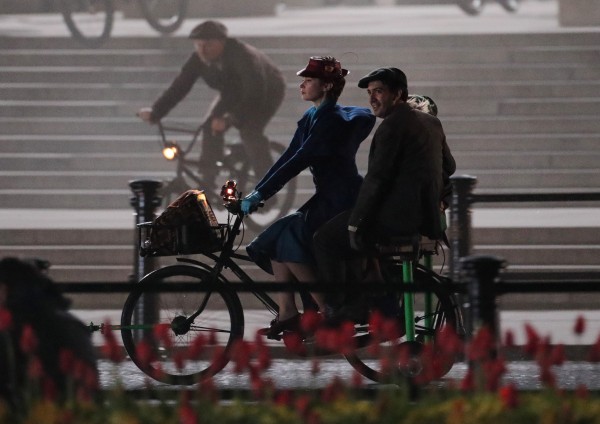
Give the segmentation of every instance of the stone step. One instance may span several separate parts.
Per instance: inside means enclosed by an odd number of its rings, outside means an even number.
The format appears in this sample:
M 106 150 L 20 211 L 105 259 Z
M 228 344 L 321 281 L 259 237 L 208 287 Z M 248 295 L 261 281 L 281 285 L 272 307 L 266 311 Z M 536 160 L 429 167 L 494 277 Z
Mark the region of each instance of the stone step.
M 499 116 L 524 115 L 556 116 L 575 115 L 588 115 L 600 113 L 600 96 L 584 98 L 580 97 L 536 99 L 528 98 L 512 98 L 504 100 L 484 98 L 469 101 L 440 99 L 436 101 L 440 110 L 445 112 L 440 118 L 468 115 L 468 116 L 497 114 Z M 131 116 L 138 110 L 144 99 L 137 100 L 131 98 L 127 101 L 105 100 L 0 100 L 0 117 L 16 117 L 27 116 L 33 119 L 38 118 L 80 116 L 83 112 L 86 116 L 107 117 Z M 290 99 L 278 110 L 277 115 L 279 119 L 287 119 L 289 127 L 293 127 L 299 116 L 308 108 L 304 102 L 294 102 Z M 180 115 L 197 116 L 198 110 L 206 110 L 210 104 L 205 100 L 192 103 L 191 99 L 186 99 L 186 104 L 195 106 L 180 111 Z M 344 101 L 350 104 L 366 104 L 365 94 L 361 92 L 353 95 L 344 97 Z M 208 95 L 203 99 L 209 99 Z
M 14 215 L 5 209 L 0 211 L 0 238 L 4 254 L 25 257 L 37 256 L 53 261 L 52 277 L 59 281 L 124 281 L 133 273 L 134 247 L 137 243 L 133 209 L 79 211 L 75 210 L 15 210 Z M 579 271 L 598 271 L 597 257 L 599 252 L 600 215 L 596 204 L 596 208 L 544 208 L 534 209 L 512 208 L 473 208 L 473 253 L 490 254 L 504 257 L 509 263 L 508 271 L 541 272 L 564 270 Z M 250 263 L 243 268 L 255 279 L 265 279 L 265 274 Z M 440 266 L 450 260 L 448 251 L 435 259 L 436 266 Z M 157 261 L 156 267 L 174 262 L 174 257 L 165 257 Z M 249 241 L 255 236 L 251 231 L 246 231 L 244 241 Z
M 109 190 L 105 189 L 96 190 L 92 189 L 70 190 L 66 189 L 58 190 L 52 189 L 42 190 L 32 189 L 10 190 L 0 190 L 1 199 L 0 206 L 10 211 L 20 208 L 51 209 L 62 209 L 66 207 L 74 209 L 98 209 L 113 210 L 130 206 L 131 192 L 128 188 L 128 180 L 123 182 L 120 189 Z M 533 190 L 528 186 L 517 188 L 513 187 L 494 189 L 479 182 L 479 186 L 485 193 L 496 193 L 503 194 L 519 192 L 525 193 L 540 192 L 544 193 L 551 192 L 564 192 L 568 193 L 584 191 L 598 193 L 597 185 L 590 187 L 583 187 L 579 184 L 574 184 L 570 187 L 539 187 Z M 310 198 L 315 191 L 311 188 L 298 188 L 292 208 L 298 208 Z M 563 202 L 526 202 L 522 206 L 533 208 L 543 206 L 561 206 Z M 597 202 L 577 202 L 579 206 L 593 207 L 597 206 Z M 204 187 L 195 187 L 201 189 Z
M 92 282 L 105 281 L 126 282 L 134 272 L 134 259 L 135 251 L 133 246 L 123 246 L 87 247 L 81 246 L 68 246 L 56 248 L 52 246 L 41 247 L 29 247 L 3 249 L 5 256 L 36 257 L 48 260 L 52 263 L 52 277 L 59 281 Z M 536 269 L 540 272 L 556 271 L 599 272 L 600 268 L 596 260 L 600 251 L 600 245 L 587 246 L 571 245 L 474 245 L 471 253 L 497 256 L 503 258 L 508 264 L 507 271 L 531 272 Z M 271 277 L 252 263 L 248 263 L 242 268 L 255 281 L 269 281 Z M 447 270 L 449 254 L 445 256 L 435 257 L 434 265 Z M 174 257 L 164 257 L 156 262 L 156 267 L 176 262 Z M 235 281 L 236 277 L 231 275 L 231 279 Z
M 532 246 L 510 245 L 490 245 L 484 246 L 477 245 L 473 246 L 473 254 L 477 254 L 492 255 L 502 257 L 512 266 L 516 268 L 525 265 L 530 267 L 537 266 L 541 268 L 549 267 L 553 267 L 557 270 L 564 268 L 572 267 L 585 268 L 590 270 L 594 269 L 600 271 L 600 266 L 597 262 L 600 252 L 600 245 L 583 246 L 577 245 L 546 245 Z
M 493 85 L 487 82 L 467 81 L 450 82 L 424 81 L 411 83 L 411 92 L 428 94 L 441 106 L 441 102 L 448 104 L 453 101 L 452 108 L 440 107 L 441 116 L 455 114 L 454 107 L 456 103 L 465 103 L 462 97 L 468 97 L 473 101 L 508 101 L 515 102 L 519 100 L 542 101 L 547 98 L 556 98 L 567 102 L 589 97 L 600 90 L 600 81 L 595 80 L 585 81 L 564 81 L 558 86 L 555 82 L 537 79 L 529 81 L 495 81 Z M 83 83 L 47 82 L 0 82 L 0 94 L 2 99 L 16 101 L 89 101 L 93 99 L 97 101 L 128 102 L 135 100 L 151 102 L 167 87 L 165 81 L 153 83 L 137 82 L 115 84 L 108 82 Z M 186 105 L 197 107 L 211 97 L 213 92 L 201 83 L 197 83 L 188 95 L 182 107 Z M 348 83 L 343 94 L 343 103 L 367 104 L 364 91 L 354 90 L 354 86 Z M 298 82 L 292 78 L 288 83 L 287 101 L 283 106 L 307 107 L 298 96 Z
M 171 179 L 174 175 L 174 171 L 158 171 L 148 169 L 139 171 L 131 170 L 120 170 L 109 172 L 105 170 L 58 171 L 48 170 L 38 170 L 0 171 L 0 188 L 4 190 L 26 189 L 47 190 L 71 189 L 76 191 L 83 190 L 117 190 L 125 186 L 127 181 L 145 178 L 156 179 L 161 181 Z M 517 189 L 531 187 L 539 188 L 544 187 L 550 188 L 585 187 L 599 187 L 600 175 L 597 171 L 597 167 L 565 169 L 542 169 L 534 168 L 514 169 L 510 168 L 500 169 L 491 169 L 480 166 L 469 168 L 459 163 L 456 175 L 465 174 L 477 176 L 479 188 L 507 188 L 511 187 Z M 311 175 L 306 172 L 300 174 L 299 188 L 310 187 Z
M 501 82 L 542 80 L 558 83 L 573 81 L 597 81 L 600 72 L 596 66 L 585 64 L 561 65 L 545 64 L 541 66 L 528 66 L 518 67 L 499 64 L 489 65 L 469 65 L 441 64 L 419 66 L 412 64 L 408 64 L 402 68 L 410 78 L 411 83 L 436 82 L 441 86 L 445 83 L 497 81 Z M 87 83 L 92 84 L 99 82 L 115 84 L 140 83 L 164 84 L 172 79 L 180 69 L 180 64 L 169 68 L 158 67 L 150 68 L 142 65 L 117 67 L 97 65 L 99 66 L 7 66 L 0 68 L 3 83 L 62 83 L 67 78 L 75 84 Z M 379 58 L 362 66 L 354 66 L 348 80 L 353 86 L 361 76 L 369 72 L 380 62 Z M 288 70 L 284 70 L 288 83 L 295 83 L 298 79 L 296 73 L 306 60 L 305 56 Z
M 442 46 L 428 47 L 415 46 L 393 49 L 373 43 L 363 47 L 355 47 L 349 41 L 344 48 L 353 50 L 360 60 L 351 68 L 365 70 L 386 55 L 389 63 L 405 63 L 409 57 L 412 66 L 423 64 L 434 65 L 452 63 L 462 66 L 469 65 L 483 66 L 493 64 L 511 65 L 516 68 L 520 65 L 531 65 L 539 69 L 541 63 L 556 65 L 577 66 L 581 64 L 595 64 L 597 60 L 597 47 L 575 44 L 565 46 L 533 46 L 524 48 L 509 46 L 497 46 L 493 49 L 488 46 L 469 47 L 455 46 L 451 49 Z M 60 49 L 45 50 L 33 48 L 0 50 L 0 67 L 10 67 L 17 63 L 21 66 L 41 67 L 63 67 L 65 62 L 75 67 L 96 67 L 109 65 L 116 68 L 123 67 L 168 68 L 173 70 L 174 64 L 181 64 L 193 51 L 190 43 L 180 48 L 176 45 L 169 46 L 166 51 L 159 49 L 107 49 L 75 51 L 67 51 Z M 284 70 L 292 70 L 298 68 L 309 56 L 314 55 L 314 48 L 305 47 L 295 48 L 293 46 L 275 49 L 256 45 Z
M 5 256 L 16 255 L 22 257 L 38 257 L 52 261 L 51 278 L 64 282 L 125 282 L 135 273 L 133 263 L 134 251 L 132 247 L 113 248 L 113 255 L 118 254 L 124 260 L 110 261 L 108 257 L 110 251 L 90 251 L 79 249 L 62 249 L 52 253 L 50 249 L 11 249 L 5 252 Z M 600 248 L 597 244 L 594 248 L 575 246 L 534 246 L 527 248 L 520 246 L 479 246 L 475 245 L 471 253 L 498 256 L 507 261 L 507 272 L 549 272 L 553 271 L 590 272 L 600 272 L 600 267 L 595 259 L 600 252 Z M 244 265 L 244 270 L 254 281 L 269 281 L 273 278 L 253 264 Z M 441 257 L 435 259 L 434 264 L 436 268 L 448 269 L 448 261 Z M 157 265 L 174 263 L 174 257 L 167 257 L 160 260 Z M 230 276 L 231 281 L 237 281 L 237 277 Z M 65 258 L 73 259 L 65 262 Z
M 139 172 L 151 170 L 157 172 L 175 172 L 175 164 L 164 159 L 159 152 L 146 152 L 66 153 L 50 153 L 38 151 L 37 153 L 0 153 L 0 168 L 4 172 L 50 170 L 61 172 L 102 170 L 107 171 L 134 171 Z M 529 152 L 525 155 L 521 152 L 508 152 L 501 150 L 488 150 L 483 152 L 453 152 L 454 156 L 461 169 L 484 168 L 490 170 L 525 170 L 596 169 L 600 160 L 600 151 L 549 151 Z M 360 171 L 365 174 L 368 153 L 366 147 L 360 150 L 357 156 L 357 163 L 361 164 Z M 303 183 L 310 182 L 303 179 Z
M 4 248 L 11 246 L 22 249 L 35 248 L 51 245 L 56 249 L 82 246 L 88 249 L 103 249 L 107 245 L 125 247 L 132 247 L 137 239 L 134 210 L 121 207 L 110 210 L 36 210 L 18 209 L 14 211 L 20 216 L 11 215 L 10 211 L 2 210 L 3 221 L 0 225 L 0 238 Z M 473 212 L 474 216 L 472 242 L 474 246 L 503 245 L 535 246 L 566 245 L 594 246 L 598 244 L 600 229 L 600 218 L 590 220 L 586 215 L 594 216 L 598 208 L 565 208 L 564 204 L 558 208 L 551 208 L 539 206 L 534 209 L 512 208 L 506 209 L 474 207 Z M 244 240 L 248 241 L 256 235 L 251 229 L 246 229 Z M 219 220 L 224 220 L 225 215 L 219 215 Z M 579 226 L 578 220 L 583 221 L 583 226 Z
M 262 49 L 303 49 L 312 54 L 319 52 L 326 46 L 331 51 L 348 47 L 363 48 L 394 45 L 399 50 L 414 48 L 461 48 L 508 48 L 519 49 L 526 52 L 530 51 L 554 49 L 572 45 L 594 47 L 598 45 L 599 35 L 594 31 L 580 31 L 575 38 L 572 32 L 562 32 L 558 31 L 548 32 L 513 33 L 498 31 L 488 33 L 480 30 L 475 37 L 468 33 L 416 34 L 371 34 L 368 38 L 361 34 L 340 36 L 315 34 L 310 36 L 281 35 L 275 36 L 239 36 L 245 41 Z M 185 51 L 191 50 L 191 45 L 186 36 L 160 37 L 137 36 L 130 34 L 126 36 L 114 37 L 96 51 L 134 49 L 178 50 Z M 65 36 L 24 37 L 0 37 L 0 49 L 29 49 L 33 47 L 42 50 L 52 50 L 59 49 L 76 53 L 82 53 L 89 50 L 78 44 L 68 37 L 65 29 Z M 59 16 L 55 18 L 58 24 L 62 24 Z
M 482 134 L 510 134 L 544 132 L 561 132 L 596 133 L 600 132 L 600 122 L 595 115 L 564 116 L 507 115 L 503 116 L 488 115 L 482 116 L 450 116 L 444 118 L 444 129 L 447 134 L 461 133 Z M 76 133 L 82 135 L 111 134 L 128 135 L 153 134 L 153 129 L 149 126 L 142 126 L 139 120 L 134 117 L 123 116 L 119 117 L 96 117 L 83 115 L 79 117 L 40 117 L 34 120 L 26 117 L 0 117 L 0 125 L 3 129 L 4 134 L 48 134 L 52 135 Z M 277 134 L 291 134 L 289 123 L 274 118 L 269 125 L 269 132 Z M 198 118 L 189 119 L 188 125 L 197 124 Z
M 105 134 L 89 135 L 68 134 L 64 135 L 44 135 L 20 134 L 6 135 L 0 134 L 0 141 L 4 152 L 21 153 L 38 152 L 64 154 L 122 152 L 139 152 L 143 153 L 156 152 L 160 149 L 156 134 L 144 135 L 109 135 Z M 586 133 L 541 133 L 503 134 L 472 134 L 468 133 L 448 134 L 447 139 L 454 155 L 462 152 L 470 154 L 479 152 L 483 154 L 487 151 L 496 151 L 501 149 L 507 152 L 554 152 L 559 154 L 571 151 L 585 151 L 594 153 L 600 150 L 600 134 Z M 370 139 L 366 139 L 359 151 L 362 155 L 366 153 Z M 282 134 L 275 139 L 285 145 L 290 141 Z
M 45 190 L 34 189 L 12 190 L 0 190 L 0 207 L 9 210 L 20 208 L 55 209 L 71 208 L 76 209 L 102 209 L 111 210 L 126 207 L 130 204 L 131 192 L 128 188 L 128 180 L 121 185 L 122 189 L 116 189 L 112 190 L 106 189 L 95 190 L 91 189 L 73 190 L 66 189 L 62 190 L 55 190 L 51 189 Z M 302 205 L 314 194 L 314 190 L 298 189 L 293 206 L 295 210 Z M 204 187 L 193 187 L 200 189 Z

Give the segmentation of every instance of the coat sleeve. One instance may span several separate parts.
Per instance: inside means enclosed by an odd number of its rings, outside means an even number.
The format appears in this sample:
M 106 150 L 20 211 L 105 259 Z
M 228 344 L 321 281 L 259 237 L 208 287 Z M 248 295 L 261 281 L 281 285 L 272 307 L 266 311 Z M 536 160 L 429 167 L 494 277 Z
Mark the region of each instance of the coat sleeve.
M 445 135 L 442 144 L 443 170 L 442 174 L 443 178 L 443 184 L 441 200 L 446 206 L 450 204 L 452 192 L 452 187 L 450 181 L 450 177 L 455 173 L 456 169 L 456 163 L 454 158 L 447 143 Z
M 254 51 L 252 47 L 232 42 L 232 47 L 228 54 L 227 62 L 223 65 L 229 68 L 227 73 L 229 77 L 220 91 L 220 98 L 213 110 L 214 115 L 221 116 L 227 113 L 231 114 L 238 120 L 246 113 L 256 107 L 256 103 L 265 97 L 270 95 L 265 88 L 267 85 L 267 78 L 271 78 L 266 71 L 268 64 L 265 59 L 259 53 Z
M 296 176 L 302 171 L 312 165 L 316 158 L 328 155 L 331 151 L 332 145 L 338 138 L 339 126 L 335 120 L 329 119 L 322 117 L 314 123 L 308 135 L 301 144 L 286 161 L 278 162 L 280 166 L 277 168 L 273 167 L 269 173 L 271 175 L 255 188 L 260 192 L 264 199 L 267 199 L 275 194 L 290 180 Z M 297 130 L 302 132 L 302 127 Z
M 195 53 L 192 54 L 181 68 L 180 72 L 170 85 L 155 102 L 152 107 L 152 113 L 151 118 L 152 122 L 156 122 L 165 116 L 187 95 L 197 80 L 201 75 L 203 67 L 204 66 Z
M 392 124 L 388 121 L 384 120 L 380 125 L 374 136 L 369 157 L 368 170 L 360 189 L 356 203 L 351 213 L 349 220 L 349 225 L 360 228 L 367 218 L 373 214 L 373 209 L 382 203 L 381 200 L 385 194 L 384 190 L 397 172 L 396 167 L 398 162 L 398 158 L 402 153 L 402 148 L 403 144 L 398 139 L 398 128 L 394 129 Z

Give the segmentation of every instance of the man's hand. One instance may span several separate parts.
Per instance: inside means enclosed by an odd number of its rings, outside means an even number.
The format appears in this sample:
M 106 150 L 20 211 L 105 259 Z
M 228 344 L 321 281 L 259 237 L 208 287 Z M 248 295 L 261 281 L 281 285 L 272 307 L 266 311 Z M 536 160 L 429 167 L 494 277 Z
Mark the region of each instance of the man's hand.
M 258 191 L 254 191 L 244 198 L 241 203 L 241 210 L 244 215 L 248 215 L 255 211 L 258 207 L 262 200 L 262 196 Z
M 350 246 L 353 250 L 358 251 L 362 251 L 363 247 L 362 239 L 358 231 L 358 228 L 352 226 L 348 226 L 348 231 Z
M 136 115 L 145 122 L 150 123 L 152 123 L 152 108 L 150 107 L 144 107 L 139 110 Z

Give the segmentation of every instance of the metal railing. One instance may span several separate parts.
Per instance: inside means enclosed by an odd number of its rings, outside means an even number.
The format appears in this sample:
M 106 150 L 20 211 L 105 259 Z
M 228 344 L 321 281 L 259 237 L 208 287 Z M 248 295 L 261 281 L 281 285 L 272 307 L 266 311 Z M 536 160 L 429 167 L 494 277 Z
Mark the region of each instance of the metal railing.
M 450 223 L 449 227 L 451 248 L 450 273 L 453 281 L 460 281 L 460 263 L 462 259 L 471 255 L 472 249 L 472 205 L 476 203 L 513 203 L 536 202 L 569 202 L 600 201 L 600 192 L 596 192 L 546 193 L 473 193 L 478 178 L 469 175 L 451 176 L 453 194 L 450 209 Z M 588 278 L 600 278 L 600 273 L 588 273 Z

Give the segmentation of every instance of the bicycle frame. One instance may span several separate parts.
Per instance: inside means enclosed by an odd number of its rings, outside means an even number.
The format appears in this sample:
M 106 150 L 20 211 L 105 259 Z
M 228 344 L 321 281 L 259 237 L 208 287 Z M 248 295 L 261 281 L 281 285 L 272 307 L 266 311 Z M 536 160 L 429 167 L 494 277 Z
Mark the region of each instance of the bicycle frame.
M 243 216 L 239 213 L 235 213 L 236 217 L 233 224 L 227 224 L 226 239 L 223 248 L 218 254 L 206 253 L 202 254 L 216 263 L 211 267 L 195 259 L 179 257 L 175 259 L 179 262 L 186 263 L 203 268 L 210 271 L 212 282 L 215 283 L 219 281 L 218 277 L 222 272 L 226 268 L 230 269 L 239 279 L 241 283 L 252 287 L 251 292 L 266 308 L 270 312 L 275 316 L 278 312 L 279 308 L 276 302 L 265 292 L 256 288 L 255 283 L 234 260 L 241 260 L 247 262 L 253 262 L 248 255 L 236 253 L 234 248 L 235 240 L 239 233 L 243 220 Z M 197 313 L 202 309 L 200 307 Z

